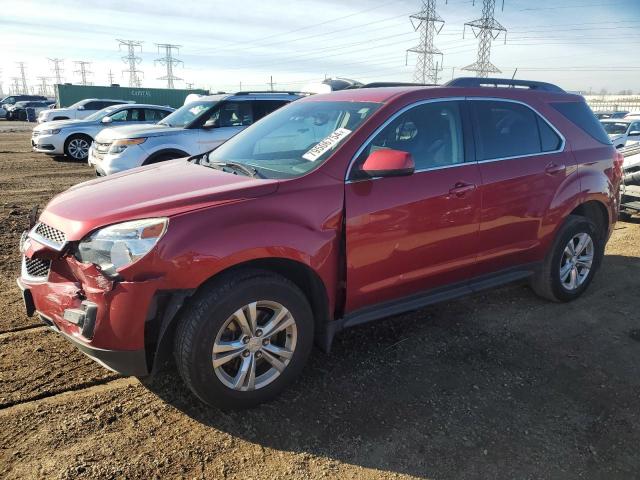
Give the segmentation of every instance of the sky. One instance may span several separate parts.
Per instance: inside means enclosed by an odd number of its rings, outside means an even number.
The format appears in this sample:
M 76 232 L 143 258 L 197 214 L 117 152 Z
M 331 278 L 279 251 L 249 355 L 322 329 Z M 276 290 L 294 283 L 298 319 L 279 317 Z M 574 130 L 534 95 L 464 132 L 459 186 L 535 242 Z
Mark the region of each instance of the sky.
M 5 92 L 19 72 L 16 62 L 25 62 L 28 84 L 39 84 L 37 77 L 53 77 L 51 58 L 64 58 L 64 82 L 79 83 L 76 60 L 90 61 L 88 80 L 97 85 L 108 85 L 110 70 L 116 83 L 129 84 L 117 38 L 144 42 L 137 53 L 141 60 L 138 68 L 144 72 L 143 87 L 165 87 L 167 82 L 157 79 L 166 73 L 155 60 L 160 57 L 156 43 L 180 44 L 176 57 L 185 63 L 175 67 L 176 88 L 184 88 L 187 84 L 212 90 L 267 89 L 272 78 L 275 89 L 297 89 L 327 77 L 345 77 L 363 81 L 413 81 L 416 57 L 405 50 L 419 45 L 419 33 L 414 30 L 408 16 L 421 10 L 422 0 L 277 0 L 198 1 L 192 0 L 0 0 L 0 81 Z M 496 0 L 495 18 L 508 30 L 492 43 L 491 62 L 503 72 L 497 76 L 512 77 L 517 67 L 516 78 L 549 81 L 571 91 L 616 93 L 627 89 L 640 94 L 640 0 L 504 0 Z M 434 43 L 442 52 L 442 82 L 455 76 L 474 75 L 461 69 L 477 60 L 477 39 L 464 23 L 480 18 L 483 0 L 436 0 L 437 11 L 445 23 Z

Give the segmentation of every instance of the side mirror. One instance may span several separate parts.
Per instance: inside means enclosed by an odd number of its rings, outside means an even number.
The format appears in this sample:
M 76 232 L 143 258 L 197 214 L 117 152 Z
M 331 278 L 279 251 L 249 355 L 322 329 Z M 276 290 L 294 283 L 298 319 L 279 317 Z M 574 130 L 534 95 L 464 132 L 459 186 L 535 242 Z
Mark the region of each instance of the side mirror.
M 629 132 L 628 136 L 640 136 L 640 131 L 636 130 Z
M 404 151 L 389 149 L 381 149 L 373 152 L 366 159 L 361 169 L 363 173 L 370 177 L 378 177 L 405 176 L 413 174 L 415 168 L 415 164 L 410 153 Z
M 101 123 L 105 124 L 109 124 L 113 122 L 113 119 L 110 117 L 108 116 L 106 116 L 101 119 Z
M 77 109 L 78 110 L 85 110 L 85 107 L 81 105 L 82 106 L 78 106 Z

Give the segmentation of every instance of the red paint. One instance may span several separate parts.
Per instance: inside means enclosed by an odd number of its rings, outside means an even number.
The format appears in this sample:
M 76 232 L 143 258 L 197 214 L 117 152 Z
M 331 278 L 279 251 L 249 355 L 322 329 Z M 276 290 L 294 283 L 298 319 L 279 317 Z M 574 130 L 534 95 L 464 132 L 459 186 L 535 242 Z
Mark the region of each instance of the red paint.
M 148 256 L 120 271 L 122 281 L 110 282 L 94 267 L 80 264 L 71 256 L 60 257 L 42 245 L 32 245 L 26 255 L 54 258 L 48 283 L 24 283 L 32 292 L 36 307 L 68 334 L 78 337 L 77 327 L 61 319 L 65 309 L 80 306 L 79 291 L 100 307 L 94 339 L 82 341 L 96 348 L 134 350 L 144 347 L 145 320 L 150 315 L 153 296 L 158 291 L 196 289 L 213 276 L 229 268 L 257 259 L 284 259 L 305 265 L 316 274 L 325 288 L 330 312 L 347 313 L 368 306 L 457 282 L 514 265 L 542 260 L 559 226 L 573 209 L 587 201 L 598 201 L 608 212 L 610 231 L 616 216 L 620 171 L 613 147 L 598 143 L 547 104 L 553 101 L 581 100 L 573 95 L 525 91 L 520 89 L 458 88 L 382 88 L 344 91 L 305 98 L 301 102 L 332 100 L 370 101 L 384 103 L 358 130 L 354 131 L 322 166 L 301 178 L 286 180 L 265 180 L 227 174 L 180 160 L 172 161 L 81 184 L 54 198 L 43 212 L 40 220 L 64 232 L 70 241 L 78 241 L 99 227 L 132 219 L 165 216 L 170 218 L 166 234 Z M 568 140 L 562 153 L 534 156 L 527 159 L 468 164 L 405 175 L 344 183 L 350 161 L 369 136 L 397 111 L 418 101 L 465 96 L 510 98 L 530 105 L 551 121 Z M 370 160 L 378 165 L 408 165 L 411 156 L 386 153 L 386 158 Z

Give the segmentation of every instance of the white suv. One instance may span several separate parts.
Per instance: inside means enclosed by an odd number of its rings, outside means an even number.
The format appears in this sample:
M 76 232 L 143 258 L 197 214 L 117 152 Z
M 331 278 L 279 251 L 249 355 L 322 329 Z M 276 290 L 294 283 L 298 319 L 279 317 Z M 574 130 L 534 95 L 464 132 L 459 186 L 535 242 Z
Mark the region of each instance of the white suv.
M 117 100 L 109 99 L 85 99 L 65 108 L 51 109 L 40 112 L 37 118 L 37 122 L 40 123 L 56 120 L 83 119 L 94 113 L 107 107 L 115 105 L 135 103 L 134 101 Z
M 97 136 L 89 151 L 88 163 L 93 166 L 98 176 L 108 175 L 140 166 L 167 160 L 201 154 L 210 151 L 251 124 L 275 110 L 301 97 L 301 95 L 293 92 L 242 92 L 234 94 L 223 94 L 204 96 L 185 105 L 155 125 L 127 126 L 103 129 Z

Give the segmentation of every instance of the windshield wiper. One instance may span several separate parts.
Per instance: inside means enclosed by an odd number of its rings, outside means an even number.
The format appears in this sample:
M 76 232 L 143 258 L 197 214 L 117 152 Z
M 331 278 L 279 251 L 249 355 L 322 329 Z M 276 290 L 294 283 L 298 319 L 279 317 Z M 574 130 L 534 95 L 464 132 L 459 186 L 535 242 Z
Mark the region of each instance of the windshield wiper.
M 200 164 L 207 166 L 210 166 L 214 168 L 224 169 L 226 167 L 237 172 L 241 172 L 248 176 L 252 177 L 256 177 L 263 178 L 254 167 L 242 163 L 230 161 L 213 161 L 215 162 L 208 161 L 204 163 L 201 160 Z

